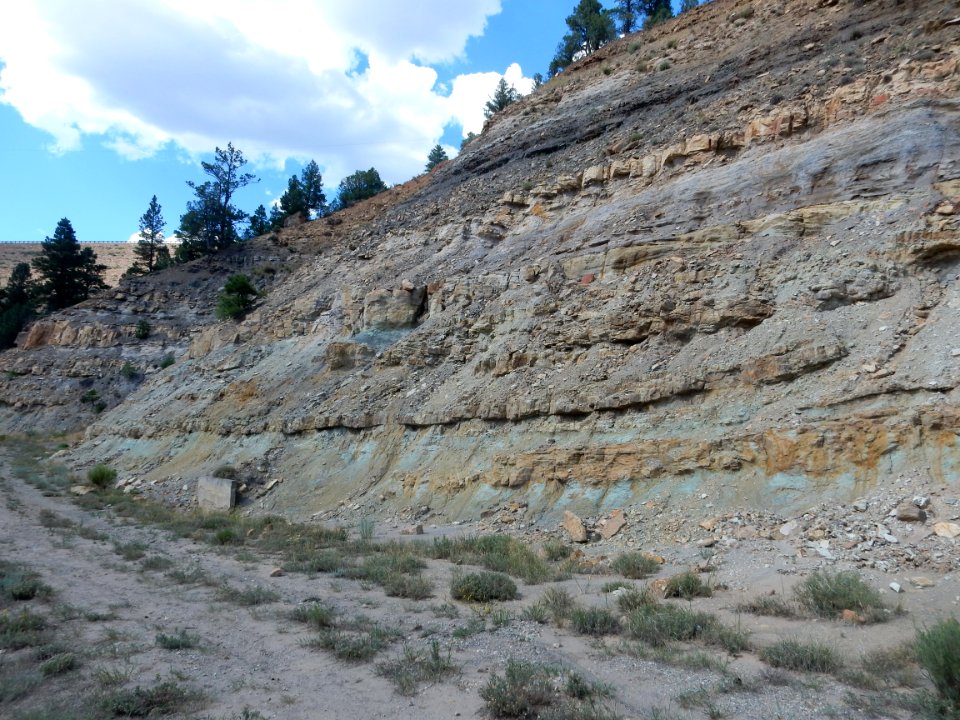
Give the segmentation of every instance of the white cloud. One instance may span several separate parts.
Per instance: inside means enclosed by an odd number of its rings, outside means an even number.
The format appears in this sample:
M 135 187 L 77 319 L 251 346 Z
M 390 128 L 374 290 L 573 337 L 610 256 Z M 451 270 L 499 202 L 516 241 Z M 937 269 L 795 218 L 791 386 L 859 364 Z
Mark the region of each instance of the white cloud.
M 436 71 L 423 63 L 449 61 L 461 56 L 469 37 L 483 34 L 487 17 L 499 12 L 501 0 L 474 0 L 451 11 L 446 0 L 399 3 L 370 0 L 144 0 L 21 0 L 0 5 L 0 101 L 14 107 L 26 122 L 51 134 L 56 152 L 81 148 L 86 135 L 132 160 L 150 156 L 171 142 L 191 153 L 207 152 L 230 139 L 254 161 L 280 164 L 288 157 L 318 159 L 328 185 L 358 168 L 376 166 L 387 181 L 401 181 L 421 171 L 427 154 L 451 121 L 477 133 L 483 123 L 482 108 L 501 76 L 497 73 L 464 74 L 454 79 L 448 93 L 438 86 Z M 531 84 L 514 64 L 506 72 L 507 79 L 525 92 Z

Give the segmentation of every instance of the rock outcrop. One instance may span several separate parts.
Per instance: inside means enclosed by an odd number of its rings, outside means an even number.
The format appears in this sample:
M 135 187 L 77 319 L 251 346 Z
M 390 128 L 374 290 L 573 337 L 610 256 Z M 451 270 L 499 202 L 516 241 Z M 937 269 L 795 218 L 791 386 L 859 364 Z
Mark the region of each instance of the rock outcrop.
M 945 3 L 837 2 L 827 9 L 796 1 L 755 6 L 755 14 L 728 21 L 738 3 L 718 0 L 639 36 L 614 43 L 494 118 L 481 136 L 435 173 L 353 210 L 342 226 L 320 221 L 282 230 L 287 272 L 270 276 L 268 296 L 242 324 L 218 324 L 187 297 L 177 299 L 177 323 L 156 321 L 179 357 L 94 421 L 68 459 L 79 464 L 104 461 L 155 484 L 156 491 L 176 499 L 186 482 L 227 462 L 270 489 L 257 500 L 262 507 L 302 516 L 401 507 L 455 518 L 476 516 L 508 497 L 526 504 L 526 517 L 560 519 L 564 510 L 595 516 L 656 495 L 709 493 L 719 504 L 788 507 L 831 496 L 855 497 L 905 471 L 952 483 L 960 456 L 957 440 L 960 357 L 960 50 Z M 56 402 L 37 386 L 52 378 L 89 377 L 133 350 L 119 342 L 128 305 L 100 301 L 37 324 L 4 360 L 8 426 L 57 415 Z M 162 274 L 130 295 L 166 292 Z M 221 276 L 210 276 L 205 308 Z M 152 319 L 171 303 L 155 300 Z

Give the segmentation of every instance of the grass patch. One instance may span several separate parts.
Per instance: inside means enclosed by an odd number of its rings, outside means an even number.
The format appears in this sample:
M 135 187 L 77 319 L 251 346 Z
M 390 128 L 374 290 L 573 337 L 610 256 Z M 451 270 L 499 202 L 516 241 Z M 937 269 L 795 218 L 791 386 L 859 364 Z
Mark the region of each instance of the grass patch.
M 435 559 L 444 559 L 457 564 L 477 565 L 489 570 L 520 578 L 529 584 L 538 584 L 555 578 L 556 572 L 527 545 L 511 537 L 504 535 L 487 535 L 462 538 L 435 538 L 432 544 L 420 544 L 421 552 Z
M 655 647 L 662 647 L 673 641 L 691 641 L 698 640 L 710 645 L 718 646 L 734 654 L 749 649 L 749 641 L 746 632 L 723 624 L 712 614 L 673 605 L 644 604 L 638 607 L 628 614 L 626 629 L 629 637 Z
M 825 570 L 817 570 L 795 587 L 794 592 L 797 602 L 812 614 L 825 618 L 835 619 L 845 610 L 855 611 L 868 623 L 884 622 L 889 618 L 889 611 L 882 599 L 879 591 L 867 584 L 856 572 L 850 571 L 833 572 Z
M 512 579 L 501 573 L 493 572 L 478 572 L 456 576 L 452 579 L 450 591 L 452 598 L 468 602 L 487 602 L 495 600 L 511 600 L 519 597 L 516 585 Z
M 568 620 L 572 612 L 576 606 L 574 599 L 568 591 L 557 588 L 547 588 L 540 597 L 537 604 L 542 605 L 545 611 L 550 617 L 556 625 L 561 626 Z
M 45 644 L 48 640 L 48 623 L 45 617 L 25 610 L 19 613 L 15 614 L 5 612 L 0 615 L 0 648 L 14 650 L 26 647 L 34 647 Z
M 220 589 L 218 593 L 219 597 L 224 600 L 242 606 L 256 606 L 276 602 L 280 600 L 280 596 L 275 592 L 261 586 L 255 586 L 247 588 L 238 588 L 231 586 L 225 586 Z
M 601 592 L 605 594 L 611 593 L 621 589 L 629 589 L 634 587 L 631 583 L 623 581 L 613 581 L 604 584 L 601 588 Z
M 197 647 L 200 641 L 199 636 L 188 633 L 185 629 L 181 629 L 175 634 L 158 633 L 155 637 L 155 644 L 162 649 L 171 650 L 178 650 L 191 649 Z
M 639 588 L 633 588 L 622 593 L 617 598 L 617 605 L 621 611 L 628 614 L 637 609 L 646 606 L 656 605 L 658 601 L 656 594 L 649 585 L 645 585 Z
M 334 626 L 334 611 L 329 607 L 320 603 L 309 603 L 311 604 L 298 606 L 291 614 L 291 620 L 305 624 L 317 630 L 322 630 L 330 628 Z
M 630 579 L 643 579 L 658 572 L 660 565 L 657 560 L 641 552 L 628 552 L 620 555 L 612 562 L 611 567 L 614 572 Z
M 141 569 L 148 571 L 162 571 L 167 570 L 173 567 L 174 563 L 171 559 L 164 556 L 156 555 L 146 557 L 140 562 Z
M 534 622 L 540 624 L 546 624 L 548 620 L 548 613 L 544 604 L 540 602 L 536 602 L 524 609 L 521 614 L 522 619 Z
M 116 482 L 117 476 L 117 471 L 104 464 L 98 464 L 88 470 L 87 475 L 87 479 L 93 486 L 103 490 L 110 488 Z
M 543 552 L 547 560 L 554 562 L 561 561 L 569 557 L 573 551 L 572 547 L 559 541 L 545 541 L 542 546 Z
M 0 703 L 12 703 L 30 695 L 42 682 L 42 675 L 32 669 L 9 672 L 0 675 Z
M 570 614 L 570 624 L 572 629 L 579 634 L 586 635 L 601 636 L 619 633 L 620 625 L 618 618 L 609 610 L 605 608 L 574 608 Z
M 196 694 L 178 684 L 171 681 L 166 681 L 149 688 L 118 689 L 103 695 L 100 704 L 104 712 L 116 717 L 143 717 L 174 714 L 196 700 Z
M 779 597 L 774 596 L 764 595 L 738 605 L 737 610 L 741 612 L 745 612 L 757 615 L 787 618 L 793 618 L 797 616 L 796 611 L 793 606 Z
M 352 623 L 322 632 L 312 644 L 326 650 L 339 659 L 350 662 L 366 662 L 403 635 L 399 630 L 370 622 L 363 618 L 359 618 Z
M 665 586 L 664 597 L 671 598 L 691 599 L 695 597 L 711 597 L 713 593 L 712 588 L 701 580 L 699 575 L 691 571 L 688 571 L 670 578 Z
M 132 561 L 142 560 L 146 555 L 147 549 L 147 544 L 137 541 L 126 543 L 114 543 L 114 552 L 125 560 Z
M 619 716 L 606 704 L 610 695 L 610 689 L 600 684 L 591 683 L 574 673 L 568 673 L 552 666 L 510 659 L 503 675 L 493 675 L 481 689 L 480 694 L 490 715 L 497 718 L 549 718 L 585 720 L 613 720 Z
M 52 656 L 41 663 L 39 667 L 41 672 L 45 676 L 51 676 L 60 675 L 78 669 L 81 663 L 76 653 L 64 652 Z
M 390 680 L 400 695 L 411 696 L 415 694 L 420 684 L 426 682 L 440 682 L 449 676 L 459 673 L 460 668 L 452 660 L 449 648 L 444 653 L 438 640 L 433 640 L 428 651 L 418 651 L 405 647 L 401 656 L 393 660 L 379 663 L 376 668 L 377 674 Z
M 917 659 L 936 689 L 945 709 L 956 717 L 960 716 L 960 622 L 955 618 L 949 618 L 917 631 L 916 648 Z
M 837 673 L 843 666 L 843 661 L 839 654 L 832 648 L 820 642 L 805 642 L 793 639 L 784 639 L 772 645 L 766 646 L 760 649 L 758 655 L 761 660 L 774 667 L 805 672 L 828 673 Z
M 41 581 L 39 575 L 18 564 L 0 561 L 0 600 L 13 601 L 17 602 L 48 598 L 52 595 L 52 588 Z

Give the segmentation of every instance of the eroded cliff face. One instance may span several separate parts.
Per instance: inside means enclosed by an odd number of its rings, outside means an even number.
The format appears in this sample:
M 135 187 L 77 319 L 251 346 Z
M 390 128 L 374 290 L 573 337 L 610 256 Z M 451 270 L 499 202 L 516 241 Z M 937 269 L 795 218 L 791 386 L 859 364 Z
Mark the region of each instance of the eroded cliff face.
M 831 495 L 849 497 L 908 473 L 954 484 L 960 456 L 957 440 L 960 361 L 960 56 L 956 2 L 849 2 L 756 4 L 749 18 L 743 3 L 716 1 L 659 28 L 616 42 L 503 113 L 459 157 L 339 226 L 320 221 L 283 231 L 290 260 L 255 313 L 238 326 L 180 316 L 180 362 L 158 373 L 94 422 L 68 458 L 79 465 L 108 461 L 134 486 L 186 499 L 192 479 L 226 463 L 238 467 L 261 507 L 300 516 L 423 506 L 448 519 L 474 517 L 506 499 L 528 503 L 527 519 L 622 506 L 656 494 L 709 495 L 728 506 L 790 506 Z M 70 316 L 45 320 L 5 362 L 28 368 L 40 345 L 66 349 L 51 365 L 100 361 L 90 348 L 114 346 L 86 308 L 83 323 Z M 13 378 L 4 396 L 24 396 L 24 378 Z M 8 425 L 31 415 L 7 411 Z M 41 390 L 42 414 L 55 412 Z M 31 382 L 47 382 L 43 367 Z

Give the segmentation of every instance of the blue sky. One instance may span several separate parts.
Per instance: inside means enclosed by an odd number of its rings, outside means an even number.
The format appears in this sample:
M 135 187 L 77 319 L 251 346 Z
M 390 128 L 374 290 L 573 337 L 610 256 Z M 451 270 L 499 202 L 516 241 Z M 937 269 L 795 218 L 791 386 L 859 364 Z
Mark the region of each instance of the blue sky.
M 192 194 L 185 181 L 203 181 L 199 162 L 230 141 L 244 152 L 260 182 L 241 191 L 235 201 L 246 212 L 274 200 L 285 190 L 287 178 L 312 158 L 321 166 L 329 199 L 343 175 L 374 165 L 388 183 L 400 183 L 421 172 L 430 148 L 439 141 L 453 152 L 466 130 L 480 131 L 483 105 L 501 76 L 526 91 L 535 72 L 545 72 L 576 0 L 472 0 L 451 4 L 444 0 L 348 0 L 23 0 L 0 4 L 0 241 L 38 241 L 51 234 L 61 216 L 71 220 L 81 241 L 124 241 L 136 232 L 138 219 L 156 193 L 171 235 Z

